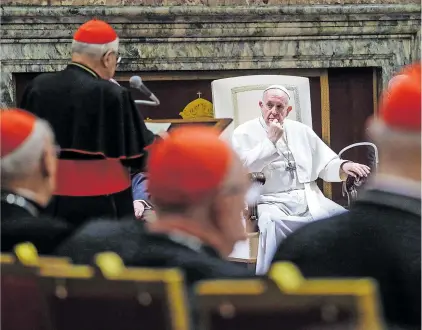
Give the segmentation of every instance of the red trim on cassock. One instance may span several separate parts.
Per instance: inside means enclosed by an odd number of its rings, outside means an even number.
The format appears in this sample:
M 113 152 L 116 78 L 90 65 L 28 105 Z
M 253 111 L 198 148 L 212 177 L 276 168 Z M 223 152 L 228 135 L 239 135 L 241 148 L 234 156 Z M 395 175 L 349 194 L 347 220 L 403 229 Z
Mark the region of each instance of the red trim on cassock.
M 93 152 L 76 149 L 66 148 L 60 148 L 60 152 L 71 152 L 88 155 L 102 156 L 110 160 L 122 160 L 139 158 L 143 156 L 145 154 L 140 154 L 132 156 L 126 156 L 110 157 L 106 156 L 103 152 Z
M 67 196 L 97 196 L 117 193 L 127 189 L 131 186 L 129 171 L 122 165 L 118 159 L 90 160 L 66 160 L 60 159 L 58 163 L 57 178 L 57 187 L 54 195 Z

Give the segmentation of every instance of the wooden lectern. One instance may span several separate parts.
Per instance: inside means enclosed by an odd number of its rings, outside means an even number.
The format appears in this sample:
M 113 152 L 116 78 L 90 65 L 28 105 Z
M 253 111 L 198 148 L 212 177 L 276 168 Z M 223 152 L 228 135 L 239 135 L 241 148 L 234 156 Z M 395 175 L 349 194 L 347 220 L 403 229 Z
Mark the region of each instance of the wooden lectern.
M 233 119 L 229 118 L 197 118 L 193 119 L 169 119 L 149 120 L 145 120 L 145 123 L 148 129 L 149 129 L 155 134 L 163 132 L 169 132 L 173 129 L 183 126 L 188 125 L 200 125 L 211 126 L 216 128 L 222 132 L 229 126 Z

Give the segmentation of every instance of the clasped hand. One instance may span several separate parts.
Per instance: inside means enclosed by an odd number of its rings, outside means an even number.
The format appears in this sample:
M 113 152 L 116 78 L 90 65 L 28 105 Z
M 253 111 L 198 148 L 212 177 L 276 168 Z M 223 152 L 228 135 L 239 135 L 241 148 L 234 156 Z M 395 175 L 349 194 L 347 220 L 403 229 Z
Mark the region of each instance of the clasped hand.
M 362 164 L 351 162 L 347 162 L 342 165 L 342 168 L 343 172 L 356 178 L 357 177 L 367 177 L 370 173 L 370 168 L 367 166 Z
M 279 123 L 278 120 L 275 120 L 271 122 L 269 126 L 267 136 L 270 141 L 274 144 L 283 136 L 283 128 L 282 124 Z

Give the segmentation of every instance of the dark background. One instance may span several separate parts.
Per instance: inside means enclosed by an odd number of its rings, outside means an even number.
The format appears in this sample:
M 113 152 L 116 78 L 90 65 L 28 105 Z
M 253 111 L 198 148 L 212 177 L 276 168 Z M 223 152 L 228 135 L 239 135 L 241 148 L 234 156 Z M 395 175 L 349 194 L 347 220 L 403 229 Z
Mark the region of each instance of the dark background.
M 365 141 L 365 123 L 368 117 L 374 112 L 373 78 L 374 68 L 348 68 L 346 69 L 328 69 L 330 93 L 330 110 L 331 148 L 337 153 L 346 146 L 358 142 Z M 148 87 L 159 99 L 161 103 L 159 107 L 138 106 L 144 118 L 155 119 L 171 119 L 182 118 L 179 114 L 187 104 L 197 98 L 200 91 L 202 97 L 212 102 L 211 81 L 220 78 L 218 72 L 195 72 L 193 77 L 187 73 L 176 79 L 171 78 L 172 72 L 167 73 L 168 80 L 161 75 L 156 81 L 153 75 L 144 82 Z M 321 103 L 320 78 L 314 74 L 309 77 L 310 81 L 313 127 L 317 135 L 321 137 L 322 130 L 321 115 Z M 37 74 L 23 74 L 15 74 L 16 90 L 16 99 L 19 105 L 25 87 Z M 360 162 L 367 163 L 367 147 L 358 147 L 344 154 L 343 158 Z M 347 200 L 341 196 L 341 183 L 332 183 L 333 199 L 344 206 Z M 129 73 L 119 74 L 117 79 L 122 86 L 129 87 L 128 78 L 133 74 Z M 134 99 L 146 99 L 139 91 L 132 90 Z M 235 71 L 232 76 L 248 75 L 252 73 L 246 71 Z M 259 74 L 281 74 L 278 72 L 266 71 Z M 143 72 L 138 74 L 142 76 L 150 74 Z M 227 72 L 223 77 L 228 77 Z M 319 183 L 321 189 L 323 184 Z

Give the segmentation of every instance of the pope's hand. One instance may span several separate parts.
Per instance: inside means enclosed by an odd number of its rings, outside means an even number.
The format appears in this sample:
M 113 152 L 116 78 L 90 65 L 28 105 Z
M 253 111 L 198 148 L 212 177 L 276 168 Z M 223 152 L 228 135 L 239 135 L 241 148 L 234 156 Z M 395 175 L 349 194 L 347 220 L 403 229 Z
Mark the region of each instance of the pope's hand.
M 350 175 L 356 178 L 357 176 L 362 177 L 367 177 L 370 173 L 370 168 L 367 166 L 362 164 L 351 162 L 347 162 L 342 165 L 342 170 L 348 175 Z
M 276 120 L 272 121 L 269 126 L 267 136 L 270 141 L 275 144 L 282 136 L 283 134 L 283 128 L 281 124 Z

